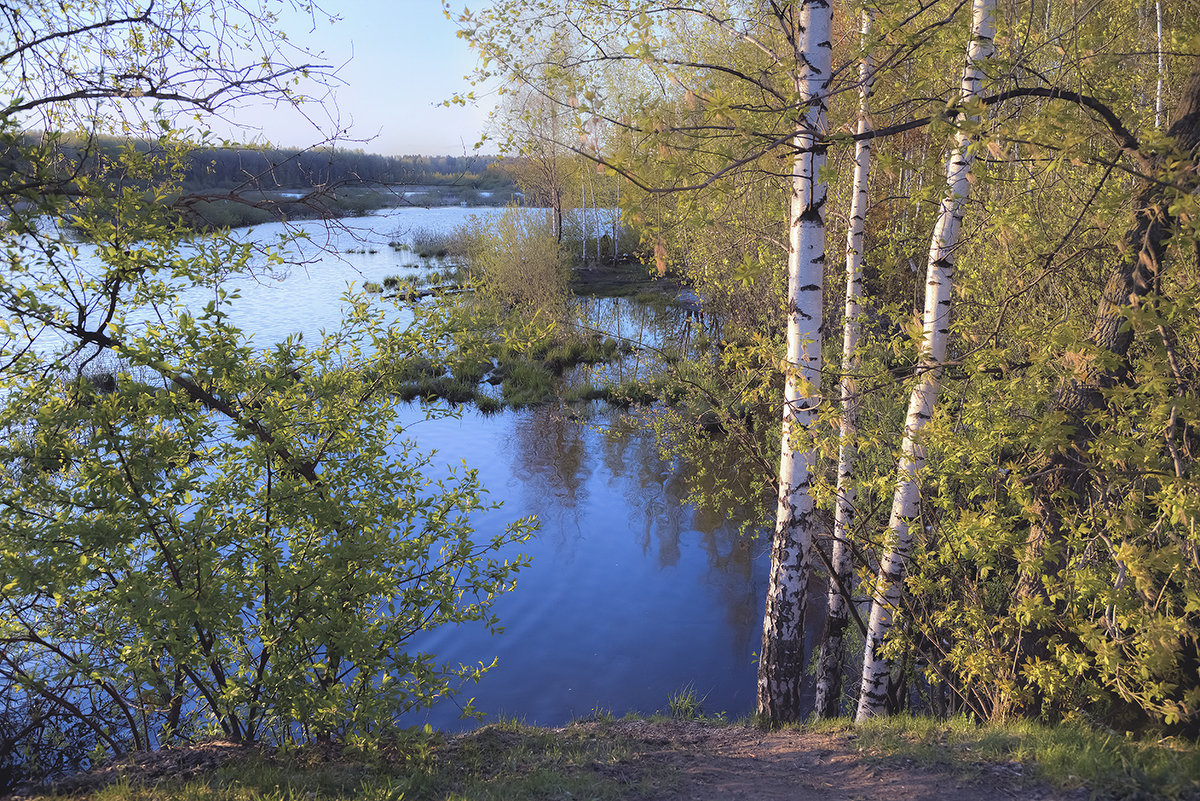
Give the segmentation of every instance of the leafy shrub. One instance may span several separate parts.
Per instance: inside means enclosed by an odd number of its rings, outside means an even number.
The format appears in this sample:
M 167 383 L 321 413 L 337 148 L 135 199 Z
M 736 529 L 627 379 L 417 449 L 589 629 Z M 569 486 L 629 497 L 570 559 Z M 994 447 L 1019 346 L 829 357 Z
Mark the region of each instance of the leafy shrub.
M 129 368 L 156 376 L 160 386 L 151 389 L 124 369 L 103 386 L 52 365 L 34 375 L 6 373 L 0 419 L 0 496 L 0 678 L 49 700 L 57 727 L 88 732 L 101 754 L 215 734 L 243 741 L 375 737 L 387 731 L 399 714 L 434 701 L 487 668 L 444 663 L 410 645 L 422 627 L 473 621 L 494 629 L 491 600 L 508 588 L 524 560 L 508 554 L 502 567 L 490 556 L 529 534 L 528 520 L 481 537 L 470 525 L 471 515 L 485 507 L 474 472 L 453 473 L 431 483 L 429 460 L 399 437 L 393 393 L 401 393 L 412 375 L 431 381 L 437 364 L 420 354 L 445 336 L 434 317 L 419 317 L 408 331 L 391 330 L 383 313 L 359 302 L 348 308 L 344 329 L 317 343 L 286 342 L 274 351 L 256 356 L 217 302 L 195 318 L 179 303 L 169 325 L 124 336 L 112 348 Z M 125 274 L 138 259 L 178 267 L 144 244 L 143 250 L 111 248 L 103 255 L 112 271 Z M 52 443 L 58 455 L 54 471 L 33 469 Z M 214 246 L 211 258 L 227 264 L 235 255 Z
M 1130 325 L 1141 343 L 1130 363 L 1130 381 L 1107 390 L 1104 411 L 1089 421 L 1087 452 L 1079 456 L 1090 478 L 1085 492 L 1067 487 L 1040 503 L 1030 489 L 1052 455 L 1072 446 L 1060 412 L 1046 409 L 1058 380 L 1056 350 L 1042 350 L 1033 364 L 1010 376 L 987 369 L 998 354 L 987 355 L 950 386 L 957 399 L 952 414 L 937 414 L 925 439 L 931 457 L 925 476 L 926 540 L 909 571 L 903 630 L 895 635 L 891 654 L 921 654 L 972 712 L 984 718 L 1024 710 L 1055 717 L 1083 712 L 1126 731 L 1156 725 L 1194 735 L 1200 731 L 1200 543 L 1194 522 L 1200 511 L 1200 485 L 1189 467 L 1189 449 L 1195 447 L 1198 385 L 1194 377 L 1172 372 L 1164 330 L 1173 332 L 1179 343 L 1197 343 L 1196 293 L 1192 290 L 1171 301 L 1161 298 L 1130 312 Z M 1056 542 L 1044 552 L 1030 546 L 1033 531 L 1055 524 Z M 1180 346 L 1176 358 L 1196 359 L 1195 345 Z M 1041 592 L 1023 590 L 1021 576 L 1030 576 Z M 1036 652 L 1026 645 L 1031 630 L 1041 639 Z M 1018 647 L 1027 647 L 1024 660 L 1013 659 Z
M 511 208 L 485 224 L 476 219 L 466 240 L 470 246 L 468 257 L 474 283 L 479 296 L 509 311 L 527 318 L 556 322 L 564 320 L 570 308 L 573 296 L 569 289 L 567 263 L 563 252 L 543 217 L 522 209 Z

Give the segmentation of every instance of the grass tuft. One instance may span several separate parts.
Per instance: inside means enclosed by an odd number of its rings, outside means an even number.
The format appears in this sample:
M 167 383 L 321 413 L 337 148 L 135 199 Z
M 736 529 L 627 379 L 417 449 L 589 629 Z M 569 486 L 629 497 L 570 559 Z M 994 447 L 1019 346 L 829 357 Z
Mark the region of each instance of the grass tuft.
M 501 393 L 506 404 L 512 408 L 521 408 L 545 402 L 553 398 L 553 376 L 542 364 L 526 361 L 507 362 L 504 369 L 504 379 L 501 385 Z
M 433 380 L 429 393 L 455 404 L 463 404 L 474 400 L 476 393 L 476 382 L 469 382 L 455 377 L 443 376 Z
M 475 403 L 480 412 L 485 416 L 490 416 L 499 413 L 503 408 L 503 404 L 501 400 L 493 396 L 477 392 L 475 396 Z
M 698 696 L 693 684 L 690 683 L 668 696 L 668 708 L 672 717 L 681 720 L 695 720 L 703 717 L 703 702 L 706 698 Z

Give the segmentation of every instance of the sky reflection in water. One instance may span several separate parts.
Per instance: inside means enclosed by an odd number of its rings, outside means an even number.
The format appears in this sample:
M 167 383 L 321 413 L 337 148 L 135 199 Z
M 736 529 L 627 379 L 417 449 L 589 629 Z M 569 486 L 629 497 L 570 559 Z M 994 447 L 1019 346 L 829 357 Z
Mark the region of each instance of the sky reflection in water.
M 768 563 L 766 541 L 739 538 L 736 525 L 687 507 L 685 473 L 671 470 L 659 457 L 653 438 L 636 434 L 613 412 L 573 421 L 562 408 L 548 406 L 486 418 L 469 409 L 459 418 L 424 421 L 419 407 L 406 409 L 410 432 L 423 451 L 438 450 L 434 464 L 478 469 L 482 483 L 504 508 L 480 516 L 475 525 L 484 535 L 518 516 L 537 515 L 542 529 L 523 550 L 533 556 L 533 564 L 519 575 L 517 589 L 495 605 L 506 632 L 493 638 L 475 626 L 429 632 L 418 643 L 445 661 L 474 664 L 498 657 L 500 664 L 477 685 L 462 690 L 490 720 L 499 714 L 553 726 L 600 709 L 617 714 L 666 710 L 668 695 L 690 685 L 704 700 L 704 711 L 739 717 L 753 710 L 756 661 Z M 309 338 L 338 326 L 340 297 L 350 282 L 379 281 L 417 260 L 411 253 L 393 251 L 386 243 L 418 228 L 451 229 L 472 214 L 494 214 L 495 209 L 397 209 L 381 215 L 347 221 L 347 230 L 327 235 L 319 223 L 306 224 L 316 241 L 342 251 L 340 257 L 309 246 L 310 261 L 281 283 L 240 281 L 234 316 L 263 348 L 299 329 Z M 658 341 L 657 325 L 678 319 L 649 314 L 637 318 L 628 300 L 607 306 L 625 330 Z M 467 727 L 454 702 L 444 702 L 430 711 L 411 714 L 409 722 L 450 730 Z M 276 237 L 278 226 L 260 226 L 255 237 Z M 365 247 L 377 253 L 348 253 Z

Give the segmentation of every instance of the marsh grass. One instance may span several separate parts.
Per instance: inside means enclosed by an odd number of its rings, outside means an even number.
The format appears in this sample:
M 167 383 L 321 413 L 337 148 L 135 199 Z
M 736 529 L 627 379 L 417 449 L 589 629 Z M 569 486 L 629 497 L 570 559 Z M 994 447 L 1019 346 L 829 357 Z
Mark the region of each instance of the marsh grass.
M 429 229 L 419 228 L 412 231 L 411 236 L 411 250 L 419 257 L 423 259 L 454 257 L 462 257 L 468 249 L 467 235 L 460 229 L 450 232 L 433 231 Z
M 402 384 L 398 387 L 394 394 L 397 399 L 404 402 L 412 401 L 420 397 L 421 389 L 420 385 L 416 382 L 409 381 Z
M 490 360 L 464 358 L 451 366 L 451 371 L 455 378 L 463 382 L 473 385 L 478 385 L 491 370 L 493 366 Z
M 499 413 L 503 408 L 503 404 L 500 399 L 482 392 L 477 392 L 475 398 L 475 404 L 480 412 L 485 416 L 490 416 Z
M 557 344 L 547 350 L 541 358 L 546 368 L 556 374 L 561 374 L 567 368 L 584 364 L 594 364 L 612 361 L 620 356 L 620 348 L 615 340 L 594 334 L 589 336 L 571 339 L 565 342 Z
M 446 371 L 444 366 L 426 357 L 421 356 L 410 358 L 395 366 L 395 378 L 402 382 L 416 382 L 423 378 L 434 378 L 442 376 Z
M 468 381 L 452 376 L 443 376 L 433 380 L 429 394 L 455 404 L 462 404 L 474 401 L 476 396 L 477 382 Z
M 616 384 L 609 384 L 602 387 L 603 397 L 608 403 L 618 408 L 627 408 L 634 405 L 650 405 L 657 400 L 657 392 L 659 388 L 657 382 L 646 382 L 632 379 Z
M 586 403 L 596 400 L 602 400 L 606 399 L 606 389 L 601 386 L 597 386 L 588 382 L 569 386 L 563 393 L 563 399 L 565 403 L 572 404 Z
M 512 408 L 522 408 L 547 401 L 554 397 L 554 382 L 552 373 L 538 362 L 522 360 L 502 363 L 502 369 L 504 377 L 501 386 L 501 396 L 506 405 Z

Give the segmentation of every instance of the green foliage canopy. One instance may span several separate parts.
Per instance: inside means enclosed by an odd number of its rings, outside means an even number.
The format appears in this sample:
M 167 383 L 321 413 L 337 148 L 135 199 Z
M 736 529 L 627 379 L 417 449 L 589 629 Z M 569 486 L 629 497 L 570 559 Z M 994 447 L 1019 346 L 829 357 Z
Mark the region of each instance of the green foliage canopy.
M 443 664 L 414 641 L 428 627 L 469 622 L 496 629 L 491 603 L 512 584 L 525 559 L 508 547 L 530 535 L 534 521 L 520 520 L 481 537 L 471 522 L 491 506 L 474 473 L 464 468 L 438 478 L 431 457 L 419 454 L 400 423 L 394 395 L 404 360 L 445 347 L 447 324 L 436 307 L 398 328 L 395 311 L 347 296 L 342 327 L 311 340 L 294 336 L 263 351 L 229 319 L 237 295 L 222 288 L 231 273 L 273 280 L 287 261 L 286 241 L 270 248 L 224 232 L 196 234 L 169 208 L 187 168 L 189 146 L 162 111 L 129 100 L 171 92 L 169 71 L 140 91 L 79 73 L 85 106 L 30 105 L 10 87 L 11 108 L 44 108 L 47 122 L 72 120 L 91 126 L 68 137 L 19 131 L 15 111 L 4 118 L 0 295 L 0 648 L 0 734 L 57 748 L 79 760 L 216 733 L 242 741 L 374 737 L 390 729 L 404 711 L 432 702 L 488 667 Z M 114 59 L 188 60 L 192 20 L 217 38 L 207 81 L 246 79 L 239 91 L 289 91 L 291 70 L 270 60 L 226 74 L 245 29 L 265 24 L 236 4 L 211 3 L 189 12 L 185 5 L 109 19 L 107 5 L 81 7 L 100 20 L 80 21 L 73 3 L 55 9 L 36 4 L 54 41 L 75 42 L 86 65 L 95 29 L 116 37 Z M 88 161 L 78 147 L 100 128 L 120 128 L 131 107 L 147 116 L 142 142 Z M 218 94 L 190 99 L 201 112 L 239 86 L 200 82 L 174 89 L 209 87 Z
M 956 291 L 943 402 L 921 444 L 930 451 L 916 526 L 922 533 L 891 643 L 901 704 L 905 681 L 936 708 L 968 708 L 979 716 L 1085 714 L 1122 728 L 1152 725 L 1200 731 L 1197 589 L 1200 585 L 1195 499 L 1197 352 L 1194 151 L 1180 152 L 1166 139 L 1168 119 L 1154 120 L 1155 96 L 1170 110 L 1186 95 L 1198 47 L 1195 2 L 1172 4 L 1109 2 L 1083 8 L 1052 3 L 999 4 L 997 55 L 978 109 L 978 169 L 956 259 Z M 712 351 L 674 369 L 696 396 L 690 408 L 715 408 L 726 436 L 700 434 L 687 408 L 664 414 L 666 445 L 673 453 L 740 452 L 767 482 L 777 461 L 778 428 L 766 411 L 780 384 L 783 242 L 794 95 L 788 83 L 788 56 L 771 27 L 771 12 L 793 3 L 586 1 L 530 6 L 501 0 L 462 16 L 463 34 L 481 50 L 484 72 L 506 74 L 577 123 L 558 145 L 592 156 L 633 179 L 622 205 L 660 261 L 683 273 L 718 318 Z M 861 356 L 855 547 L 862 579 L 870 582 L 881 555 L 902 424 L 896 400 L 906 396 L 919 337 L 911 321 L 922 296 L 920 263 L 929 246 L 932 213 L 944 191 L 945 156 L 968 22 L 961 3 L 935 2 L 920 7 L 882 6 L 869 47 L 878 66 L 871 115 L 877 137 L 864 253 L 868 316 Z M 1123 311 L 1134 344 L 1120 357 L 1088 340 L 1107 279 L 1143 246 L 1125 239 L 1140 189 L 1161 186 L 1167 200 L 1154 212 L 1175 222 L 1151 292 Z M 831 241 L 839 241 L 849 200 L 856 50 L 848 35 L 835 39 L 829 158 Z M 828 402 L 823 421 L 808 432 L 827 456 L 810 489 L 827 510 L 834 504 L 837 407 Z M 1097 370 L 1117 377 L 1082 420 L 1055 406 L 1064 386 Z M 1051 463 L 1065 455 L 1090 479 L 1041 499 L 1032 492 Z M 836 363 L 840 292 L 826 292 L 826 364 Z M 1051 554 L 1038 554 L 1028 541 L 1049 520 L 1064 521 Z M 1040 652 L 1013 657 L 1031 629 L 1039 630 Z M 835 23 L 846 34 L 857 10 L 835 5 Z M 1039 597 L 1021 596 L 1021 576 L 1036 577 Z M 742 471 L 713 497 L 751 484 Z M 830 259 L 825 286 L 839 286 L 837 259 Z M 840 375 L 827 370 L 826 398 L 833 398 Z

